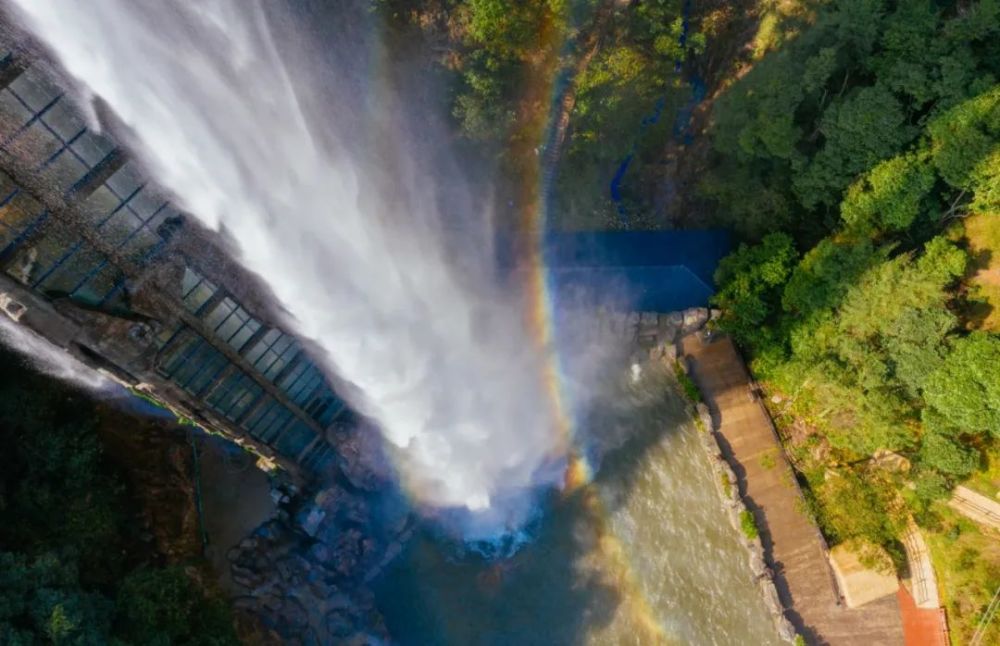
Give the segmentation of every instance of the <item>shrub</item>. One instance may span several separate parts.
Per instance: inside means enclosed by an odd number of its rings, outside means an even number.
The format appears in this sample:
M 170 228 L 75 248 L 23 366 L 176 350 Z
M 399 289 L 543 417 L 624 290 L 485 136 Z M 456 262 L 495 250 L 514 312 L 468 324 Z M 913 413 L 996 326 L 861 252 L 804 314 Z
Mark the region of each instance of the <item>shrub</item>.
M 702 400 L 701 394 L 695 383 L 685 371 L 679 360 L 674 362 L 674 373 L 684 393 L 688 399 L 695 403 L 700 403 Z
M 756 539 L 759 535 L 759 531 L 752 513 L 748 510 L 743 510 L 740 515 L 740 522 L 741 530 L 747 538 L 751 540 Z

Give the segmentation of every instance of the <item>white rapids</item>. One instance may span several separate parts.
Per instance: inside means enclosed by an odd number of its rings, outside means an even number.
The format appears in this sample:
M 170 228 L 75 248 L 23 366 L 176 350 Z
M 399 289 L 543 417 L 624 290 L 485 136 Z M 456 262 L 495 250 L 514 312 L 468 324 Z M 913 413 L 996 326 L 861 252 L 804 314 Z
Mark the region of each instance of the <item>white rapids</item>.
M 387 197 L 357 155 L 336 144 L 338 135 L 356 140 L 359 123 L 394 143 L 393 120 L 382 115 L 343 123 L 336 95 L 318 112 L 315 83 L 319 68 L 287 63 L 286 41 L 275 37 L 274 6 L 254 0 L 232 0 L 137 2 L 133 0 L 14 0 L 24 24 L 55 53 L 63 67 L 91 94 L 102 98 L 135 134 L 134 148 L 157 181 L 174 193 L 181 205 L 208 227 L 225 232 L 235 241 L 241 262 L 265 281 L 294 320 L 296 332 L 317 342 L 327 355 L 329 370 L 357 387 L 351 403 L 377 422 L 398 462 L 401 479 L 420 502 L 432 507 L 480 510 L 502 525 L 517 522 L 496 506 L 541 484 L 554 484 L 561 475 L 562 445 L 540 377 L 542 354 L 526 329 L 522 300 L 497 286 L 487 270 L 484 249 L 472 248 L 460 259 L 442 237 L 443 219 L 427 186 L 436 179 L 404 145 L 386 146 L 392 167 L 404 169 Z M 326 68 L 338 66 L 336 52 L 316 47 L 314 55 Z M 467 217 L 481 230 L 489 225 L 485 207 Z M 343 70 L 355 83 L 367 70 Z M 318 122 L 335 136 L 317 137 Z

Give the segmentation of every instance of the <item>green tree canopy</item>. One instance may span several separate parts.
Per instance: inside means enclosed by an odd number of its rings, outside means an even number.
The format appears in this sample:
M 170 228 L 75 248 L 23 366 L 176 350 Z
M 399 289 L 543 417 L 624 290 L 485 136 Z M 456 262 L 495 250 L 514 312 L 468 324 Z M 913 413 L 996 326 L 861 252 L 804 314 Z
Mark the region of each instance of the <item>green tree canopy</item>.
M 743 245 L 720 263 L 715 278 L 720 287 L 712 301 L 725 312 L 719 320 L 720 328 L 730 333 L 742 343 L 750 343 L 759 333 L 760 327 L 778 306 L 782 287 L 787 279 L 797 256 L 793 242 L 789 236 L 777 233 L 766 236 L 761 243 L 753 246 Z
M 994 437 L 1000 437 L 1000 344 L 998 336 L 982 332 L 975 332 L 968 336 L 956 340 L 945 360 L 926 380 L 925 399 L 929 410 L 925 412 L 925 419 L 932 427 L 947 433 L 990 434 Z
M 901 231 L 909 228 L 920 215 L 927 217 L 933 212 L 928 203 L 928 197 L 936 181 L 934 170 L 922 155 L 908 154 L 898 156 L 875 165 L 869 172 L 850 186 L 840 207 L 843 219 L 850 226 L 864 231 L 871 230 Z

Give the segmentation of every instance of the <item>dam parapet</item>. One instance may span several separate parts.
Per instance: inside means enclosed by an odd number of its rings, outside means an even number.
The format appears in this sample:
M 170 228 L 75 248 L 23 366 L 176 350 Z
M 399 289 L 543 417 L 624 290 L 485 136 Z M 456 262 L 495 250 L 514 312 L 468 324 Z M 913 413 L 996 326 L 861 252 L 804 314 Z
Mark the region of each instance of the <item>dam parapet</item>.
M 284 313 L 275 308 L 268 288 L 229 257 L 224 239 L 200 227 L 127 151 L 125 130 L 99 102 L 78 102 L 75 88 L 37 45 L 4 18 L 0 23 L 0 289 L 4 314 L 91 366 L 211 432 L 222 434 L 262 457 L 265 464 L 280 468 L 291 481 L 301 484 L 330 477 L 339 467 L 338 445 L 350 436 L 356 418 L 335 391 L 334 378 L 321 370 L 313 347 L 287 332 Z

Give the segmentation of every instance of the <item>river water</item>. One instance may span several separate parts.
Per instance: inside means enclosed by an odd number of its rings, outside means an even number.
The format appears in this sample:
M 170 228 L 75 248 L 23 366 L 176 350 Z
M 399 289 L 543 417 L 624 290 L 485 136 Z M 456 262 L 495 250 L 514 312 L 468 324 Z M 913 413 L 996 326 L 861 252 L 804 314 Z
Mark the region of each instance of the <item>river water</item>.
M 549 501 L 533 540 L 508 561 L 489 561 L 474 555 L 464 557 L 429 532 L 417 536 L 377 583 L 378 604 L 394 637 L 402 644 L 426 645 L 689 644 L 775 644 L 780 643 L 750 572 L 741 539 L 723 511 L 711 466 L 696 435 L 697 431 L 665 374 L 648 368 L 638 383 L 630 385 L 594 423 L 614 447 L 607 452 L 592 483 L 567 497 L 558 496 Z

